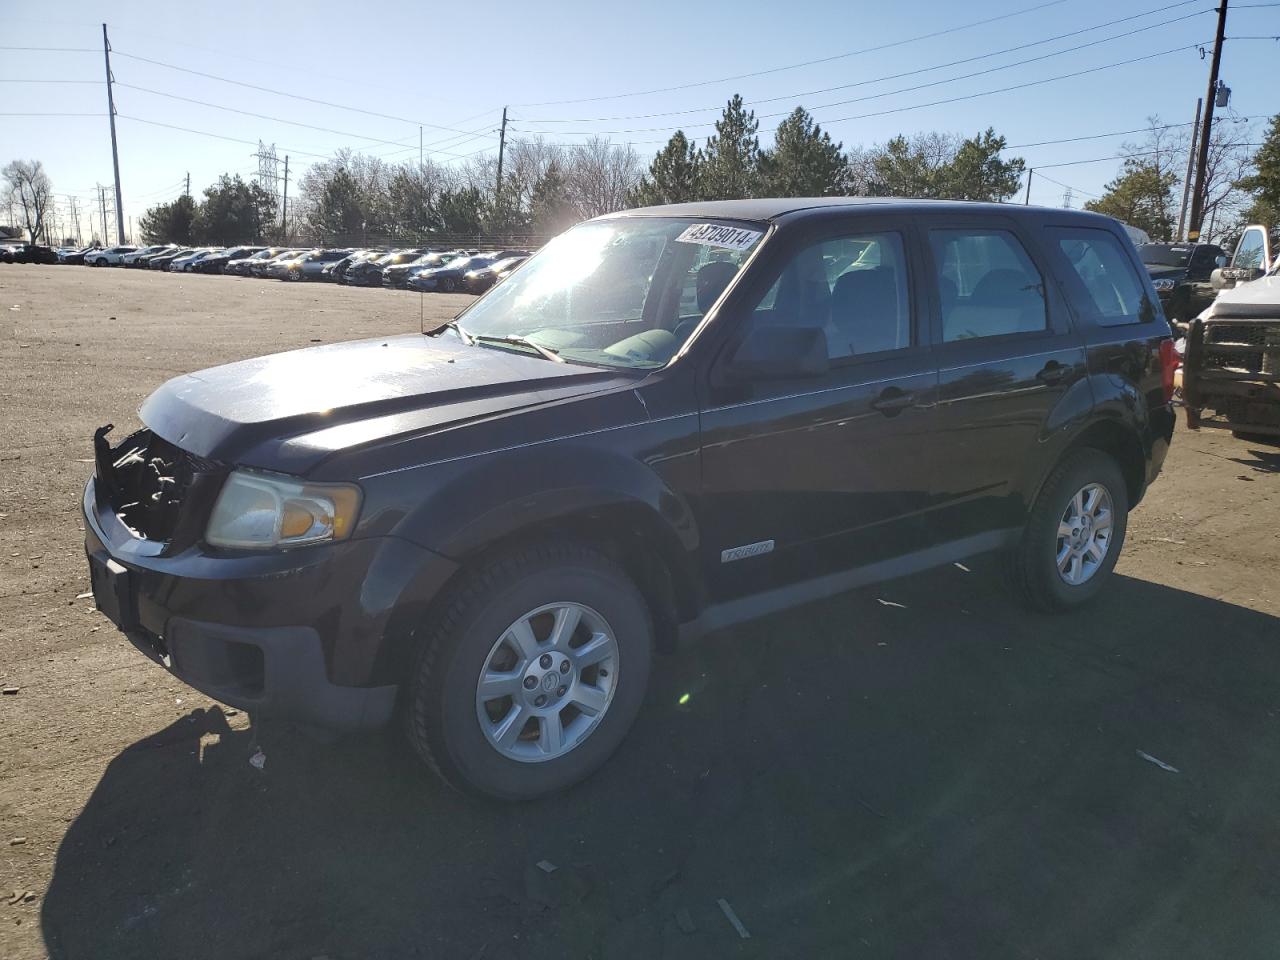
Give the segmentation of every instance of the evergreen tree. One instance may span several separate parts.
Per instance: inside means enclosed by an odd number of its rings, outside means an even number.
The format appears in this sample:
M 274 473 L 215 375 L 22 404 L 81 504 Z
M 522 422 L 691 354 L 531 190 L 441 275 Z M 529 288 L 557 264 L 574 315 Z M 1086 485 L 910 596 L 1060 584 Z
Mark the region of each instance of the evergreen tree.
M 699 198 L 700 158 L 698 152 L 682 131 L 678 130 L 658 153 L 651 164 L 648 173 L 630 194 L 628 199 L 631 206 L 645 206 L 692 201 Z
M 357 183 L 345 167 L 338 167 L 323 184 L 313 210 L 309 215 L 312 225 L 325 238 L 353 238 L 362 236 L 366 230 L 366 215 L 361 202 L 361 192 Z
M 900 135 L 873 151 L 868 162 L 866 191 L 873 196 L 916 197 L 936 197 L 940 170 L 954 152 L 953 140 L 945 135 L 909 139 Z
M 452 236 L 478 234 L 483 231 L 486 213 L 484 197 L 476 186 L 442 190 L 436 201 L 434 221 L 436 232 Z
M 535 184 L 531 196 L 529 213 L 533 228 L 536 232 L 547 235 L 557 234 L 567 229 L 580 219 L 571 199 L 567 182 L 558 162 L 553 160 Z
M 1272 118 L 1262 146 L 1258 149 L 1253 159 L 1255 173 L 1236 182 L 1236 186 L 1253 194 L 1255 200 L 1245 216 L 1249 223 L 1261 223 L 1274 226 L 1280 224 L 1280 113 Z
M 1107 184 L 1103 197 L 1085 204 L 1085 209 L 1113 217 L 1147 232 L 1154 239 L 1166 239 L 1171 237 L 1176 226 L 1174 214 L 1174 187 L 1179 178 L 1171 171 L 1162 171 L 1154 162 L 1135 157 L 1125 159 L 1121 174 Z
M 1026 164 L 1020 157 L 1002 161 L 1000 155 L 1006 145 L 1006 138 L 996 135 L 992 127 L 984 132 L 963 141 L 952 159 L 938 171 L 935 195 L 942 198 L 994 202 L 1002 202 L 1018 192 Z
M 254 183 L 247 184 L 237 175 L 233 177 L 223 174 L 216 183 L 205 190 L 205 199 L 196 210 L 192 233 L 196 241 L 225 245 L 251 241 L 261 241 L 275 224 L 275 196 Z
M 159 204 L 148 209 L 141 217 L 139 223 L 140 232 L 143 239 L 147 244 L 162 243 L 191 244 L 194 239 L 194 229 L 197 213 L 195 202 L 189 195 L 184 194 L 172 202 Z
M 774 147 L 762 155 L 760 162 L 762 191 L 765 195 L 785 197 L 828 196 L 846 193 L 848 161 L 842 151 L 842 144 L 833 142 L 828 134 L 822 131 L 805 109 L 798 107 L 776 128 Z
M 745 110 L 741 95 L 735 94 L 726 106 L 720 120 L 715 123 L 716 134 L 708 139 L 702 155 L 699 191 L 701 199 L 736 199 L 758 196 L 760 186 L 760 149 L 757 135 L 758 124 L 753 111 Z

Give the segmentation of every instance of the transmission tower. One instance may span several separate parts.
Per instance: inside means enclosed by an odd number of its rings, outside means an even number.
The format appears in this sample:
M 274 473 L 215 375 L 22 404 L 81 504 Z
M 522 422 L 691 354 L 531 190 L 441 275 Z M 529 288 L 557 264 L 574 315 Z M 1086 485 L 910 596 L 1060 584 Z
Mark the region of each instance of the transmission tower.
M 1062 201 L 1064 209 L 1072 209 L 1072 203 L 1074 194 L 1072 187 L 1067 187 L 1064 192 Z
M 258 150 L 255 155 L 258 161 L 257 183 L 260 187 L 275 196 L 279 195 L 279 181 L 278 160 L 274 143 L 269 146 L 260 140 Z

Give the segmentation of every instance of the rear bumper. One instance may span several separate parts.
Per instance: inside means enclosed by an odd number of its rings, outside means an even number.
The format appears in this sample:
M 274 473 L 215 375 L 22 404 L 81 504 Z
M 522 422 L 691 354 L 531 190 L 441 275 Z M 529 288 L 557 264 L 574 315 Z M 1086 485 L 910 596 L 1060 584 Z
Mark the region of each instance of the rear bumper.
M 143 654 L 194 688 L 218 700 L 254 713 L 342 730 L 378 727 L 390 720 L 408 648 L 406 610 L 420 610 L 456 569 L 454 563 L 400 538 L 380 537 L 288 551 L 220 555 L 196 545 L 168 555 L 163 545 L 135 537 L 108 507 L 99 503 L 91 480 L 83 498 L 87 555 L 97 605 Z

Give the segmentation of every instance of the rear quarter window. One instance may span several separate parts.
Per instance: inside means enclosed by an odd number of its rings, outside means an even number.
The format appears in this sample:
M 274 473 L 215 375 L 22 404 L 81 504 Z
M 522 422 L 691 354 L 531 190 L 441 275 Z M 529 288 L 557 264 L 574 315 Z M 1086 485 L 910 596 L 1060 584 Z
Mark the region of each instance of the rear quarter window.
M 1147 285 L 1139 275 L 1133 261 L 1116 236 L 1103 229 L 1050 227 L 1049 234 L 1063 256 L 1071 272 L 1067 277 L 1071 300 L 1078 310 L 1099 325 L 1108 327 L 1152 322 L 1159 314 L 1147 291 Z

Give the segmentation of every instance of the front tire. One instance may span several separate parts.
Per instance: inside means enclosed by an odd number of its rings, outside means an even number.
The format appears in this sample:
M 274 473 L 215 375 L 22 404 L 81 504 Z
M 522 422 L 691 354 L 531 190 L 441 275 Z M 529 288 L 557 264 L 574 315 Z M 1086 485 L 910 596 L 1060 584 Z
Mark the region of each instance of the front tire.
M 528 799 L 559 791 L 587 777 L 616 750 L 635 720 L 647 686 L 654 634 L 648 607 L 634 584 L 614 562 L 590 547 L 569 543 L 541 543 L 500 554 L 465 576 L 421 635 L 416 660 L 407 686 L 403 712 L 407 737 L 422 760 L 453 787 L 505 799 Z
M 1025 604 L 1042 611 L 1064 611 L 1090 602 L 1103 587 L 1121 552 L 1127 527 L 1128 497 L 1126 482 L 1115 460 L 1096 449 L 1079 449 L 1068 454 L 1051 472 L 1033 506 L 1018 546 L 1009 555 L 1008 575 L 1015 593 Z
M 457 283 L 450 277 L 444 277 L 439 280 L 438 285 L 438 289 L 440 292 L 449 293 L 454 292 Z

